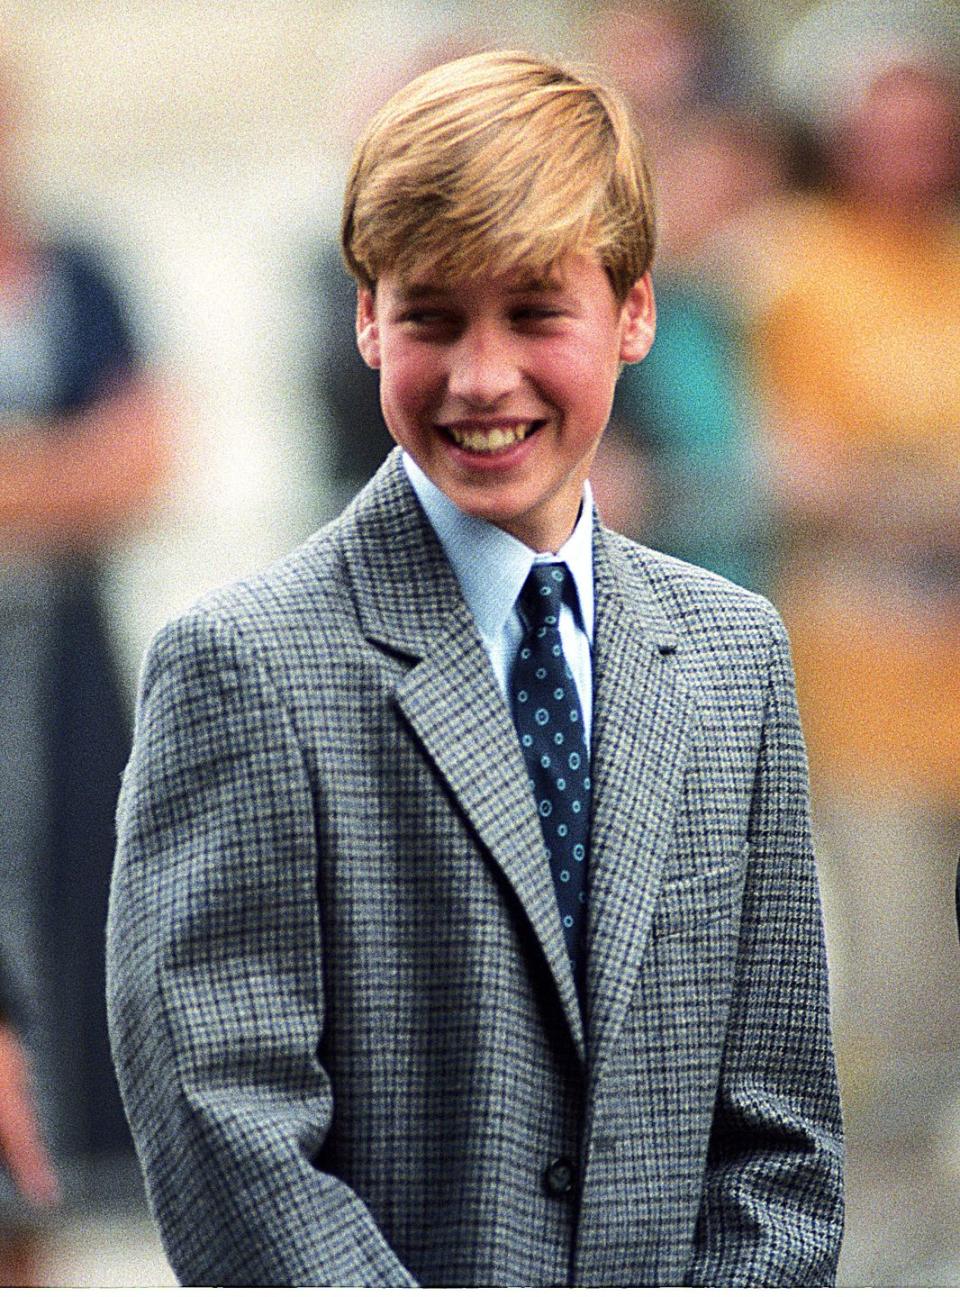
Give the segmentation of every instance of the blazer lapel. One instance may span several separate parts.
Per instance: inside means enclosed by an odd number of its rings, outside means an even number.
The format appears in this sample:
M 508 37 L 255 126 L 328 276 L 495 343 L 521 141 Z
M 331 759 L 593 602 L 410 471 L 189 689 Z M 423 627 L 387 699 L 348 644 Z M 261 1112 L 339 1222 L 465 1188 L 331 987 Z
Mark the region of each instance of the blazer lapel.
M 665 619 L 647 577 L 634 555 L 621 551 L 617 538 L 597 527 L 594 548 L 596 600 L 594 723 L 591 764 L 593 793 L 588 936 L 588 1055 L 595 1084 L 629 1007 L 650 926 L 687 762 L 687 745 L 695 704 L 675 664 L 676 636 Z
M 496 866 L 502 871 L 527 916 L 554 978 L 578 1053 L 585 1058 L 583 1026 L 540 827 L 516 733 L 475 624 L 433 529 L 423 514 L 395 452 L 344 520 L 344 550 L 364 634 L 379 646 L 415 660 L 395 691 L 396 703 Z

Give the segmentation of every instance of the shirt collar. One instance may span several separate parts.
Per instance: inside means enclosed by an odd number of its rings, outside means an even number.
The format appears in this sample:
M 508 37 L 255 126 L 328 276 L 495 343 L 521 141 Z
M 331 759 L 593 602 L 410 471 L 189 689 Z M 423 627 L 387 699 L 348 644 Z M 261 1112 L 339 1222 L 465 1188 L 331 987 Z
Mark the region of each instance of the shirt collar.
M 594 618 L 593 564 L 592 557 L 593 499 L 589 482 L 585 483 L 580 515 L 572 534 L 556 554 L 539 554 L 508 533 L 489 522 L 463 513 L 423 472 L 405 451 L 401 459 L 411 484 L 450 562 L 464 597 L 483 636 L 492 640 L 501 634 L 533 563 L 561 560 L 567 564 L 576 586 L 582 627 L 592 646 Z

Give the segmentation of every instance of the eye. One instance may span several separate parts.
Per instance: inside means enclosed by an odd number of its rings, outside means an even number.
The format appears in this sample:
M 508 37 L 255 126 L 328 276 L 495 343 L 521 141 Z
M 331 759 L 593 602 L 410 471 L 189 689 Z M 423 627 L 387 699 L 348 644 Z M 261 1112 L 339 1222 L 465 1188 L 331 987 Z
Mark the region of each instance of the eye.
M 435 307 L 416 307 L 403 312 L 398 318 L 398 322 L 408 331 L 421 335 L 445 334 L 455 331 L 458 326 L 457 318 L 450 311 Z
M 402 313 L 400 317 L 401 322 L 407 322 L 416 324 L 432 322 L 441 317 L 442 313 L 436 309 L 424 308 L 417 308 L 408 310 Z
M 516 307 L 511 314 L 513 322 L 522 327 L 527 327 L 535 330 L 549 329 L 557 325 L 564 315 L 559 307 L 538 303 L 526 303 Z

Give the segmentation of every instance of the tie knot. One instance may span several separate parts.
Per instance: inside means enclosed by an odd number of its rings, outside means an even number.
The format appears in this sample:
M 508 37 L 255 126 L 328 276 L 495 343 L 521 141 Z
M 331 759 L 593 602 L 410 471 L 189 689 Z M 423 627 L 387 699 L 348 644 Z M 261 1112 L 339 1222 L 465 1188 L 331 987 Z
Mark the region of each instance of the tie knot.
M 568 584 L 571 580 L 567 565 L 562 563 L 539 564 L 532 567 L 519 596 L 518 605 L 522 615 L 530 630 L 535 630 L 545 625 L 557 626 L 560 609 Z

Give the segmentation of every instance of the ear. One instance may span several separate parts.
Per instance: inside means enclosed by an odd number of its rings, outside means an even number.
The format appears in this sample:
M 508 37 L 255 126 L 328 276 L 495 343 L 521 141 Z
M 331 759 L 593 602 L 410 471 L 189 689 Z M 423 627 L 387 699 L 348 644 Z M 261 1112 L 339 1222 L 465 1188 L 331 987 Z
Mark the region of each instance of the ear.
M 356 335 L 358 348 L 363 359 L 370 368 L 379 369 L 381 362 L 379 328 L 377 316 L 375 291 L 358 285 L 356 321 Z
M 635 363 L 644 359 L 653 344 L 656 328 L 656 311 L 654 293 L 650 273 L 646 272 L 630 289 L 621 311 L 620 321 L 621 325 L 620 360 L 626 363 Z

